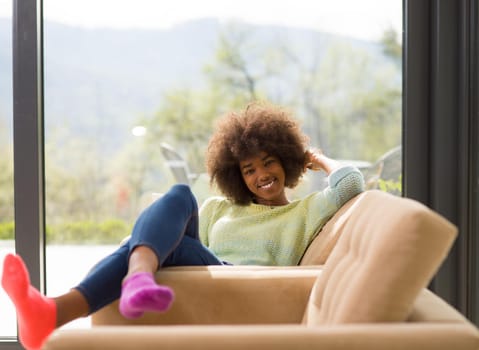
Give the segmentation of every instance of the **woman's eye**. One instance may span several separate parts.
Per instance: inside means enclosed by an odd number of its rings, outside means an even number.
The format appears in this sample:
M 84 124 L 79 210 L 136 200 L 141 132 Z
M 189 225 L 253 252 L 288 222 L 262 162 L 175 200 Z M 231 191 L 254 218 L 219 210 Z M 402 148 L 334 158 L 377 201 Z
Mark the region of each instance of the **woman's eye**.
M 265 166 L 269 166 L 270 164 L 274 163 L 274 159 L 270 159 L 266 160 L 264 164 Z

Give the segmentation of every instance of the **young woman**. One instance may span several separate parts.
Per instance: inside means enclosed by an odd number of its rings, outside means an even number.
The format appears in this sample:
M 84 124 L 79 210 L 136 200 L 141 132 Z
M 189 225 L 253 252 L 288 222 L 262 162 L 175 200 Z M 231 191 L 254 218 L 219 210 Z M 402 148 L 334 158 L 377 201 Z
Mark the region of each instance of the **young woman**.
M 18 318 L 20 342 L 28 349 L 39 349 L 54 329 L 77 318 L 88 315 L 120 297 L 120 312 L 127 318 L 137 318 L 147 311 L 165 312 L 174 300 L 174 293 L 169 287 L 157 284 L 153 276 L 161 268 L 173 266 L 237 264 L 274 265 L 297 265 L 307 247 L 324 224 L 344 203 L 363 190 L 363 177 L 355 167 L 343 166 L 318 151 L 307 149 L 307 138 L 301 131 L 298 123 L 283 108 L 262 104 L 252 104 L 239 114 L 229 113 L 220 120 L 208 146 L 207 155 L 207 169 L 211 179 L 224 196 L 207 199 L 198 214 L 197 202 L 187 185 L 177 185 L 141 213 L 135 224 L 130 239 L 113 253 L 100 261 L 80 284 L 65 294 L 55 298 L 45 297 L 29 284 L 29 275 L 20 256 L 11 254 L 5 257 L 1 284 L 15 305 Z M 295 187 L 306 169 L 321 170 L 328 174 L 329 186 L 322 191 L 314 192 L 302 199 L 290 201 L 284 189 Z

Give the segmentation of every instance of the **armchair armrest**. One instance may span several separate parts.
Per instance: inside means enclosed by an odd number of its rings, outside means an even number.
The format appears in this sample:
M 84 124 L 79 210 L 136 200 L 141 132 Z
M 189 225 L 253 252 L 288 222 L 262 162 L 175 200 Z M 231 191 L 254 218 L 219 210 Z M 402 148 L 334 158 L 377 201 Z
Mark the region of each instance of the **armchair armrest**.
M 203 266 L 201 267 L 182 267 L 166 268 L 157 274 L 158 283 L 170 286 L 174 290 L 176 299 L 170 310 L 165 313 L 147 313 L 139 319 L 131 320 L 122 317 L 118 310 L 118 301 L 107 306 L 92 315 L 92 325 L 107 325 L 190 324 L 194 325 L 221 324 L 260 324 L 301 323 L 309 297 L 311 289 L 320 271 L 320 267 L 267 267 L 239 266 Z

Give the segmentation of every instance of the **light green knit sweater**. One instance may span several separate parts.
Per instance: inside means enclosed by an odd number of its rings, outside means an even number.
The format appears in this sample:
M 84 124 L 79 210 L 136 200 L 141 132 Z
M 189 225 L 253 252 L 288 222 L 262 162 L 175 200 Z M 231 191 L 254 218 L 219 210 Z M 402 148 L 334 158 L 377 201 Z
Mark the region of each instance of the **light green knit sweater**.
M 320 229 L 335 212 L 348 200 L 362 191 L 364 182 L 362 175 L 356 168 L 349 166 L 344 166 L 331 173 L 328 180 L 330 185 L 322 191 L 313 193 L 302 199 L 296 200 L 286 205 L 273 207 L 256 204 L 244 206 L 235 205 L 231 201 L 221 197 L 214 197 L 207 199 L 200 209 L 199 218 L 200 225 L 199 232 L 201 241 L 222 260 L 233 264 L 244 265 L 279 265 L 289 266 L 298 264 L 308 246 Z

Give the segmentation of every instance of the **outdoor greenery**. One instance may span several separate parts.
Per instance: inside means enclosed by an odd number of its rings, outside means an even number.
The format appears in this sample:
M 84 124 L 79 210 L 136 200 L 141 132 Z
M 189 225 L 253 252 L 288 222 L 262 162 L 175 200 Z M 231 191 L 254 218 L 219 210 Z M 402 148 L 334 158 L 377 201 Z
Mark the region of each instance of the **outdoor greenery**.
M 84 221 L 78 222 L 66 222 L 56 225 L 47 225 L 46 230 L 46 239 L 48 244 L 109 244 L 114 243 L 118 244 L 124 238 L 130 234 L 132 227 L 123 220 L 115 219 L 111 219 L 101 222 Z M 14 221 L 0 222 L 0 240 L 10 240 L 14 239 Z
M 46 231 L 47 243 L 51 243 L 60 244 L 64 243 L 73 244 L 119 244 L 124 238 L 130 234 L 131 230 L 131 225 L 122 220 L 116 219 L 112 219 L 100 222 L 94 221 L 65 222 L 57 225 L 47 225 Z
M 399 176 L 397 180 L 398 181 L 378 179 L 380 180 L 378 180 L 379 189 L 386 192 L 392 193 L 398 195 L 400 195 L 402 191 L 402 183 L 401 176 Z
M 12 221 L 7 221 L 5 222 L 0 222 L 0 240 L 10 240 L 14 238 L 14 222 Z
M 221 32 L 215 55 L 204 68 L 204 84 L 174 86 L 162 96 L 158 96 L 158 107 L 156 113 L 138 116 L 137 123 L 146 127 L 146 136 L 125 143 L 106 158 L 99 156 L 94 138 L 74 137 L 64 129 L 52 130 L 46 142 L 46 193 L 47 241 L 53 243 L 116 243 L 129 233 L 132 224 L 141 209 L 151 201 L 151 192 L 165 192 L 174 181 L 160 150 L 159 142 L 168 142 L 184 156 L 193 172 L 199 174 L 204 173 L 204 152 L 216 118 L 227 111 L 242 108 L 250 101 L 258 99 L 280 104 L 292 109 L 297 117 L 301 119 L 304 130 L 310 136 L 312 145 L 319 147 L 327 154 L 335 158 L 367 161 L 372 163 L 389 150 L 401 144 L 401 48 L 396 31 L 387 30 L 377 49 L 355 44 L 345 39 L 328 42 L 312 42 L 311 46 L 300 50 L 286 38 L 277 37 L 267 45 L 259 45 L 253 28 L 232 23 Z M 1 146 L 0 151 L 0 239 L 11 238 L 13 234 L 13 176 L 11 148 Z M 394 184 L 389 180 L 377 181 L 379 189 L 400 193 L 400 178 Z M 193 187 L 202 200 L 210 192 L 208 180 L 204 178 Z

